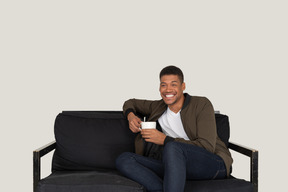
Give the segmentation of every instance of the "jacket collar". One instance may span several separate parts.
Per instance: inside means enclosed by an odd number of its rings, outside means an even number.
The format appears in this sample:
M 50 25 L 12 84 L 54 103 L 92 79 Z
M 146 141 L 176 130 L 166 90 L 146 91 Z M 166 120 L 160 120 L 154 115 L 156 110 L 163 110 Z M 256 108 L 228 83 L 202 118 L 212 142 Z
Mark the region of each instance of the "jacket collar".
M 181 109 L 181 111 L 186 108 L 189 104 L 192 96 L 191 96 L 187 93 L 185 93 L 183 94 L 185 98 L 184 101 L 183 105 Z M 167 111 L 167 106 L 169 105 L 165 104 L 165 103 L 163 99 L 160 100 L 163 102 L 163 103 L 165 107 L 163 109 L 163 113 L 162 111 L 161 116 L 165 111 L 166 109 Z
M 189 102 L 190 104 L 191 97 L 188 93 L 184 93 L 184 95 L 185 99 L 181 110 L 183 110 L 187 105 L 188 107 Z

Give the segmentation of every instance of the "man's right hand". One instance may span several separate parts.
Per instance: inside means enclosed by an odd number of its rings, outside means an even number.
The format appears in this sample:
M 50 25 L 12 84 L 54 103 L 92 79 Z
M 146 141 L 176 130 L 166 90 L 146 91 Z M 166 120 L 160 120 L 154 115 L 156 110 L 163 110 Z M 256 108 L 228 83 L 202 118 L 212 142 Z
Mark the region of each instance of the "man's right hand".
M 130 129 L 133 133 L 137 133 L 141 131 L 140 129 L 141 125 L 140 123 L 141 123 L 140 117 L 139 119 L 136 115 L 135 116 L 133 112 L 130 112 L 127 117 L 129 123 L 129 127 Z

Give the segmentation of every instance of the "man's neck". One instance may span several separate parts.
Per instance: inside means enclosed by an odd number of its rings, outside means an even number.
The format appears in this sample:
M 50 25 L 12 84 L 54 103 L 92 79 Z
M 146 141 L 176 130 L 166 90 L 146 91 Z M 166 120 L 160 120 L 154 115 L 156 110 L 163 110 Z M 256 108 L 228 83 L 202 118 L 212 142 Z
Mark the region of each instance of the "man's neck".
M 168 105 L 169 108 L 172 112 L 177 113 L 182 109 L 185 99 L 185 98 L 184 94 L 178 102 L 171 105 Z

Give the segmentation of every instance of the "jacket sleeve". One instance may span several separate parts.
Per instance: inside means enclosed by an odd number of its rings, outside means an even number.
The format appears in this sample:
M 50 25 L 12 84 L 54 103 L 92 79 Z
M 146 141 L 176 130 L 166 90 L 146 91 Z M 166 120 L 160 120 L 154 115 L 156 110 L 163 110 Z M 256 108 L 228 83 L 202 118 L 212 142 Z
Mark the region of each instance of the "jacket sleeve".
M 124 103 L 123 108 L 123 112 L 126 118 L 130 112 L 133 112 L 134 114 L 139 113 L 146 116 L 150 114 L 151 114 L 152 110 L 152 105 L 153 101 L 145 100 L 134 99 L 130 99 L 125 102 Z
M 203 104 L 201 101 L 201 105 L 199 105 L 197 110 L 196 113 L 196 133 L 195 138 L 190 138 L 192 137 L 188 135 L 189 139 L 191 140 L 186 140 L 182 138 L 167 138 L 166 143 L 173 140 L 176 141 L 195 145 L 201 147 L 202 147 L 209 151 L 213 153 L 215 152 L 217 135 L 216 124 L 215 118 L 214 109 L 210 101 L 206 98 L 205 98 Z M 183 122 L 183 125 L 189 127 L 190 129 L 189 120 L 194 118 L 185 117 L 186 121 L 188 122 Z M 191 115 L 190 111 L 188 114 Z

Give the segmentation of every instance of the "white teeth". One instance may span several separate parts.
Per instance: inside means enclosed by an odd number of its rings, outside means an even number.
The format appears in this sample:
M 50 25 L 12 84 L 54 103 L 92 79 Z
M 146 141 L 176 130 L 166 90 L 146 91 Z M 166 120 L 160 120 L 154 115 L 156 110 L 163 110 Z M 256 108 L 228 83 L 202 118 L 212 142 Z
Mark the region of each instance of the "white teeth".
M 167 95 L 165 96 L 169 98 L 175 96 L 173 95 Z

